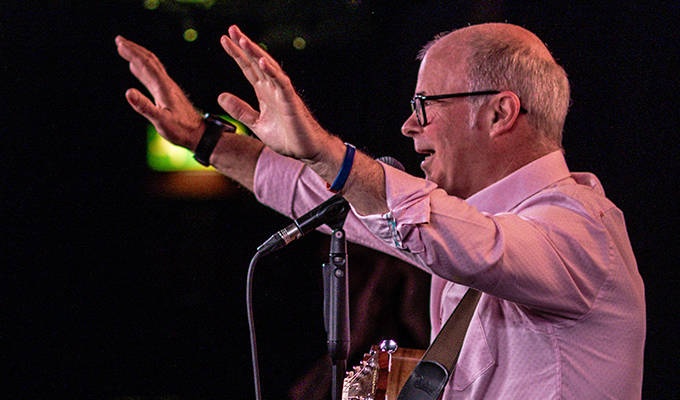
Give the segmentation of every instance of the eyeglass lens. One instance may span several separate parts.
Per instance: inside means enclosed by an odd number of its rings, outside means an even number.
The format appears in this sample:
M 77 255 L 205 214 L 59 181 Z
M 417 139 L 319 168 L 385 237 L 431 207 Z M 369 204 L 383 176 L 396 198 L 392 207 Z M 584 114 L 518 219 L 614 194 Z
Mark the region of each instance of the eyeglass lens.
M 422 99 L 418 97 L 414 97 L 411 101 L 411 106 L 412 110 L 416 115 L 417 120 L 420 126 L 424 126 L 426 122 L 425 123 L 425 119 L 423 99 Z

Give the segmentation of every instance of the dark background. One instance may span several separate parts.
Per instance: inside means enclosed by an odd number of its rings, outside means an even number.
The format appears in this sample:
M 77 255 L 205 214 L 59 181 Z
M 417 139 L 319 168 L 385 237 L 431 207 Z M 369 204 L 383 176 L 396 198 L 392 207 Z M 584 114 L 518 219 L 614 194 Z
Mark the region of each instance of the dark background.
M 676 164 L 677 98 L 678 3 L 591 2 L 577 6 L 566 3 L 514 1 L 404 1 L 218 1 L 211 7 L 164 0 L 157 10 L 146 10 L 142 1 L 94 2 L 16 2 L 2 7 L 3 144 L 5 180 L 2 211 L 4 224 L 1 322 L 2 363 L 10 368 L 5 389 L 25 398 L 155 396 L 174 398 L 249 398 L 252 391 L 244 296 L 246 268 L 256 246 L 288 221 L 255 202 L 251 194 L 234 186 L 228 195 L 199 199 L 164 196 L 149 188 L 160 178 L 145 165 L 145 121 L 130 109 L 123 96 L 127 87 L 140 87 L 116 52 L 113 39 L 118 33 L 155 51 L 170 73 L 202 110 L 219 111 L 215 98 L 226 89 L 255 104 L 251 88 L 219 45 L 218 38 L 234 22 L 255 39 L 267 43 L 321 123 L 330 130 L 374 155 L 390 154 L 403 161 L 410 173 L 421 174 L 409 140 L 399 135 L 399 127 L 408 114 L 418 66 L 414 55 L 435 33 L 482 21 L 506 21 L 524 26 L 542 38 L 570 76 L 573 104 L 565 127 L 564 144 L 571 170 L 596 172 L 611 199 L 624 211 L 639 267 L 646 284 L 648 323 L 643 398 L 667 398 L 677 391 L 676 306 L 677 263 L 671 253 L 677 247 Z M 318 268 L 325 239 L 315 235 L 259 263 L 255 291 L 265 396 L 283 398 L 291 381 L 325 351 Z M 190 25 L 198 29 L 198 40 L 189 44 L 181 34 Z M 296 34 L 307 38 L 307 47 L 300 51 L 289 45 Z

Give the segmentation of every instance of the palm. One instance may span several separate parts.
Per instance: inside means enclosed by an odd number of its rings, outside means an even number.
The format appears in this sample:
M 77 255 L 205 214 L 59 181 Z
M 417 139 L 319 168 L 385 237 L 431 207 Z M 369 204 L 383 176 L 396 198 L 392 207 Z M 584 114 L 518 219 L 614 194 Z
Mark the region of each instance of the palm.
M 254 89 L 259 103 L 259 113 L 249 107 L 239 99 L 227 94 L 220 95 L 220 104 L 235 117 L 250 126 L 265 144 L 278 153 L 301 159 L 312 159 L 318 152 L 319 141 L 315 139 L 322 130 L 293 88 L 292 84 L 280 67 L 268 54 L 244 35 L 237 28 L 233 27 L 229 29 L 230 37 L 222 37 L 222 44 L 229 55 L 235 60 Z
M 189 148 L 193 147 L 200 133 L 201 125 L 201 117 L 180 88 L 168 75 L 163 66 L 156 56 L 145 48 L 119 36 L 116 40 L 119 54 L 130 63 L 130 70 L 149 91 L 153 98 L 153 102 L 147 98 L 135 89 L 128 90 L 126 96 L 129 102 L 135 110 L 151 121 L 162 136 L 174 143 Z

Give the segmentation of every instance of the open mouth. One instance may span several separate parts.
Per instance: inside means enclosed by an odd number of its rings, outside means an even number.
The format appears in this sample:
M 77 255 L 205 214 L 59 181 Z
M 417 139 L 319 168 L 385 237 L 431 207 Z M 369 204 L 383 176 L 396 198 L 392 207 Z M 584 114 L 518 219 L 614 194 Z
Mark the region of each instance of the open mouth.
M 423 154 L 425 155 L 425 159 L 427 159 L 435 153 L 435 151 L 430 149 L 418 149 L 415 151 L 419 154 Z
M 430 155 L 434 154 L 435 151 L 433 149 L 421 148 L 415 148 L 416 153 L 421 154 L 425 154 L 429 156 Z
M 432 156 L 434 155 L 435 151 L 431 149 L 416 149 L 417 153 L 425 156 L 423 160 L 421 161 L 420 166 L 421 170 L 425 171 L 427 175 L 427 172 L 432 161 Z

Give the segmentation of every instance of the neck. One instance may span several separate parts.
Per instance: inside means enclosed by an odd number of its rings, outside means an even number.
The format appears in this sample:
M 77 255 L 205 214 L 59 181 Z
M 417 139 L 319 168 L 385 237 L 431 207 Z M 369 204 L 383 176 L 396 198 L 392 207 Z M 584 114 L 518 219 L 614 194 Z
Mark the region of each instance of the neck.
M 476 185 L 472 186 L 460 197 L 467 198 L 518 170 L 528 164 L 558 149 L 556 148 L 544 148 L 542 149 L 526 147 L 514 148 L 496 152 L 491 156 L 486 164 L 488 168 L 484 173 L 479 175 L 480 179 L 478 180 Z

